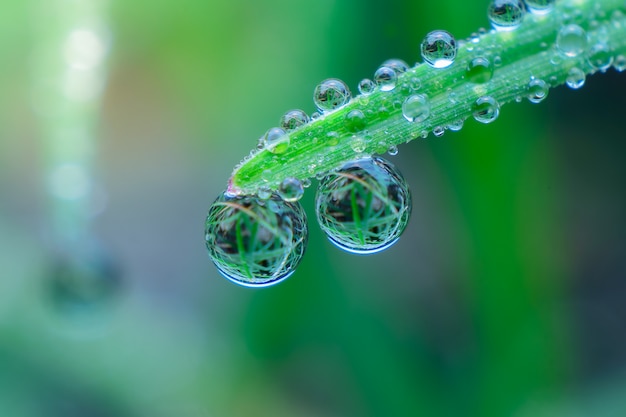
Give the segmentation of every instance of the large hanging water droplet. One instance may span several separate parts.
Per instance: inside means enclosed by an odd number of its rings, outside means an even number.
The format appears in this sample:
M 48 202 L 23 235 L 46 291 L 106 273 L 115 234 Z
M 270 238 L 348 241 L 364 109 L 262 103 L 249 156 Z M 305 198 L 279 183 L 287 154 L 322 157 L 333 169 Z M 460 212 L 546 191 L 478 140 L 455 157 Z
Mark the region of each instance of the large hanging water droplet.
M 554 6 L 555 0 L 524 0 L 530 12 L 540 15 L 545 14 L 551 11 Z
M 547 96 L 549 91 L 549 87 L 547 83 L 540 79 L 532 79 L 529 83 L 527 87 L 528 91 L 527 97 L 530 102 L 535 103 L 539 103 L 544 100 Z
M 421 44 L 421 55 L 424 61 L 429 65 L 435 68 L 444 68 L 449 66 L 453 63 L 456 56 L 457 50 L 456 40 L 449 32 L 441 30 L 436 30 L 427 34 Z
M 377 157 L 357 160 L 344 165 L 341 169 L 327 176 L 320 182 L 316 196 L 316 211 L 318 222 L 330 241 L 340 248 L 353 253 L 362 254 L 376 253 L 389 247 L 397 241 L 407 226 L 411 210 L 411 197 L 408 185 L 398 170 L 390 162 Z
M 585 52 L 588 45 L 588 36 L 584 29 L 574 23 L 561 28 L 557 34 L 556 43 L 557 49 L 564 55 L 568 57 L 576 57 Z
M 418 123 L 422 122 L 428 118 L 430 114 L 430 103 L 428 99 L 425 95 L 421 94 L 416 94 L 407 98 L 402 105 L 402 110 L 404 116 L 408 121 Z
M 338 79 L 327 79 L 320 83 L 314 90 L 314 103 L 321 112 L 329 112 L 347 104 L 351 98 L 351 93 L 347 85 L 342 81 Z
M 476 57 L 469 62 L 465 72 L 465 76 L 469 81 L 473 83 L 480 84 L 490 81 L 493 75 L 494 70 L 491 61 L 484 57 Z
M 394 89 L 396 85 L 397 81 L 397 73 L 392 68 L 383 66 L 383 67 L 378 68 L 374 75 L 374 79 L 380 88 L 381 91 L 390 91 Z
M 299 127 L 304 125 L 309 122 L 309 116 L 303 111 L 298 109 L 294 109 L 287 112 L 281 117 L 280 122 L 280 127 L 287 131 L 293 130 Z
M 502 31 L 508 31 L 517 28 L 522 22 L 525 12 L 525 8 L 524 3 L 520 0 L 493 0 L 488 8 L 488 17 L 495 30 Z
M 290 202 L 295 202 L 301 199 L 304 193 L 304 187 L 303 183 L 299 180 L 293 177 L 289 177 L 282 181 L 279 187 L 278 192 L 279 196 L 285 201 Z
M 479 122 L 487 124 L 492 122 L 496 120 L 499 115 L 499 104 L 493 97 L 489 96 L 482 96 L 476 100 L 472 107 L 473 115 L 474 119 Z
M 308 234 L 305 212 L 300 204 L 287 202 L 274 195 L 265 202 L 251 196 L 233 196 L 221 194 L 209 209 L 205 225 L 205 239 L 210 258 L 222 275 L 235 283 L 246 286 L 257 287 L 272 285 L 282 281 L 292 275 L 304 255 Z
M 268 130 L 264 136 L 262 140 L 263 145 L 266 149 L 272 153 L 276 154 L 280 154 L 285 152 L 289 146 L 290 140 L 289 136 L 283 129 L 275 127 Z
M 389 59 L 385 61 L 381 64 L 381 67 L 388 67 L 392 69 L 398 74 L 406 72 L 409 68 L 408 64 L 404 61 L 400 59 L 394 58 L 393 59 Z
M 586 78 L 584 71 L 576 67 L 574 67 L 569 70 L 566 80 L 567 86 L 573 89 L 579 89 L 584 85 Z

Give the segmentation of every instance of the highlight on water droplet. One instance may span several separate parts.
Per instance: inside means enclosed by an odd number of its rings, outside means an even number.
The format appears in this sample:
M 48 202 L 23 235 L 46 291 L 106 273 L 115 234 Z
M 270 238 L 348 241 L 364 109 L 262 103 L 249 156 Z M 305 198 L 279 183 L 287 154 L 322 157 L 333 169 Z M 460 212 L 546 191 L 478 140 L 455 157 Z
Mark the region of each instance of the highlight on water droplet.
M 341 169 L 328 175 L 320 181 L 316 196 L 316 212 L 318 223 L 331 242 L 343 250 L 358 254 L 369 254 L 379 252 L 393 245 L 399 238 L 407 226 L 411 211 L 411 197 L 408 185 L 398 170 L 390 162 L 378 157 L 361 159 L 345 164 Z
M 347 85 L 342 80 L 332 78 L 323 81 L 314 89 L 314 103 L 321 112 L 329 112 L 343 106 L 349 102 L 351 98 L 351 93 Z
M 619 72 L 623 72 L 626 68 L 626 56 L 620 54 L 615 57 L 613 64 L 614 68 Z
M 449 66 L 454 62 L 457 51 L 457 46 L 455 38 L 448 31 L 439 30 L 428 33 L 421 43 L 421 55 L 424 61 L 429 65 L 435 68 L 444 68 Z
M 224 193 L 218 197 L 209 209 L 205 224 L 205 241 L 209 256 L 221 274 L 232 282 L 249 287 L 260 287 L 273 285 L 284 280 L 293 274 L 304 254 L 308 237 L 308 232 L 305 212 L 300 204 L 287 202 L 274 195 L 266 201 L 261 201 L 253 196 L 231 196 Z
M 584 29 L 575 24 L 570 24 L 561 28 L 557 34 L 556 45 L 557 50 L 567 57 L 573 58 L 578 56 L 586 51 L 588 46 L 588 36 Z
M 288 148 L 290 141 L 289 135 L 281 128 L 276 127 L 268 130 L 264 136 L 262 141 L 264 148 L 271 152 L 271 153 L 278 154 L 284 153 Z
M 345 117 L 346 129 L 351 132 L 357 132 L 363 130 L 366 126 L 366 120 L 365 116 L 361 110 L 355 109 L 347 113 Z
M 523 1 L 519 0 L 492 0 L 492 1 L 488 8 L 488 17 L 495 30 L 502 31 L 509 31 L 519 27 L 523 19 L 525 12 L 525 7 Z
M 280 185 L 278 189 L 278 194 L 284 201 L 291 202 L 295 202 L 301 199 L 304 193 L 304 188 L 303 184 L 300 180 L 290 177 L 283 180 Z
M 492 122 L 496 120 L 499 115 L 499 111 L 500 107 L 498 102 L 493 97 L 489 96 L 480 96 L 475 102 L 472 107 L 473 114 L 473 118 L 478 122 L 487 124 Z
M 528 100 L 532 103 L 539 103 L 544 100 L 547 96 L 549 91 L 549 85 L 544 81 L 540 79 L 532 79 L 529 83 L 527 87 L 528 92 L 527 96 Z
M 442 126 L 435 126 L 432 131 L 434 135 L 434 136 L 439 137 L 443 136 L 445 132 L 445 128 Z
M 367 142 L 366 141 L 362 136 L 358 135 L 353 135 L 350 141 L 350 146 L 353 151 L 359 154 L 365 152 L 367 146 Z
M 304 125 L 310 121 L 309 116 L 303 111 L 299 109 L 295 109 L 287 112 L 281 117 L 280 121 L 279 126 L 286 131 L 294 130 L 299 127 Z
M 566 84 L 569 88 L 574 89 L 578 89 L 584 86 L 586 78 L 584 71 L 576 67 L 572 67 L 569 71 L 566 80 Z
M 531 13 L 541 15 L 549 13 L 554 7 L 555 0 L 525 0 L 526 5 Z
M 481 84 L 490 81 L 493 75 L 494 69 L 492 64 L 490 60 L 485 57 L 479 56 L 480 57 L 473 58 L 468 64 L 466 69 L 465 76 L 470 82 L 477 84 Z
M 409 69 L 409 65 L 404 61 L 400 59 L 394 58 L 393 59 L 389 59 L 385 61 L 381 64 L 381 67 L 388 67 L 392 69 L 397 73 L 395 74 L 400 74 L 405 72 Z
M 389 67 L 383 66 L 378 68 L 374 75 L 374 80 L 380 88 L 381 91 L 390 91 L 394 89 L 396 85 L 397 81 L 397 75 L 396 71 Z
M 421 94 L 417 94 L 409 96 L 402 105 L 402 109 L 403 115 L 408 121 L 418 123 L 422 122 L 427 119 L 430 115 L 430 103 L 428 99 L 425 95 Z
M 459 131 L 463 128 L 464 122 L 464 120 L 463 119 L 459 119 L 457 120 L 452 122 L 447 125 L 447 129 L 451 131 Z
M 397 146 L 393 145 L 392 145 L 388 148 L 387 152 L 390 156 L 394 156 L 398 154 L 399 151 Z
M 370 79 L 366 78 L 360 81 L 358 85 L 358 89 L 361 94 L 366 95 L 373 93 L 376 87 L 376 83 Z

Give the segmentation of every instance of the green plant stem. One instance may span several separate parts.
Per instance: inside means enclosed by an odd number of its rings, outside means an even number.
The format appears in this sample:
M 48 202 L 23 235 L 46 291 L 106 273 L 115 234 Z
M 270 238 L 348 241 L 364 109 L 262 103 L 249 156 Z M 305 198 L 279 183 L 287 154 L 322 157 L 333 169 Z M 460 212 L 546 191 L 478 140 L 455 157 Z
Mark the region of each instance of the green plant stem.
M 229 181 L 229 191 L 253 195 L 261 186 L 276 190 L 285 178 L 292 177 L 302 179 L 321 175 L 361 156 L 385 153 L 389 148 L 426 135 L 436 128 L 443 128 L 472 116 L 474 103 L 480 97 L 491 96 L 501 105 L 528 97 L 528 82 L 533 79 L 542 80 L 551 88 L 565 83 L 570 70 L 575 67 L 588 75 L 599 71 L 589 61 L 596 45 L 605 45 L 613 57 L 626 54 L 626 2 L 622 0 L 558 0 L 554 9 L 546 15 L 527 14 L 519 28 L 506 32 L 491 31 L 459 43 L 457 56 L 451 67 L 436 69 L 421 63 L 399 76 L 396 88 L 386 92 L 378 90 L 368 96 L 357 96 L 346 105 L 317 119 L 289 133 L 290 144 L 283 154 L 273 154 L 268 149 L 255 150 L 236 167 Z M 564 56 L 555 46 L 558 30 L 568 24 L 577 24 L 585 30 L 589 38 L 587 50 L 575 57 Z M 422 94 L 429 98 L 431 109 L 430 117 L 419 123 L 409 122 L 402 114 L 402 102 L 412 94 Z M 466 76 L 466 67 L 477 56 L 499 61 L 490 80 L 484 83 L 473 83 Z M 352 132 L 346 127 L 345 116 L 356 108 L 366 115 L 366 126 L 361 132 Z M 339 136 L 339 144 L 329 145 L 328 135 L 331 131 Z M 354 146 L 355 142 L 364 142 L 365 146 Z

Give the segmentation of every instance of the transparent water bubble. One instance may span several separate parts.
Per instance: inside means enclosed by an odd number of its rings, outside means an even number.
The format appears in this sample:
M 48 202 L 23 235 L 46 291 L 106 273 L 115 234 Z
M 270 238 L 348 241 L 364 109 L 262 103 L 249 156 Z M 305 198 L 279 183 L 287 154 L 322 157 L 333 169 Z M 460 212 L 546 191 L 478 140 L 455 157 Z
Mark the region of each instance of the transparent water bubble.
M 408 121 L 418 123 L 422 122 L 427 119 L 430 115 L 430 102 L 426 96 L 422 94 L 415 94 L 407 98 L 402 105 L 402 111 L 404 116 Z
M 346 164 L 339 170 L 328 175 L 320 181 L 316 196 L 316 212 L 318 223 L 331 242 L 340 248 L 353 253 L 366 254 L 379 252 L 393 245 L 399 238 L 407 226 L 411 211 L 411 197 L 408 185 L 398 170 L 389 161 L 376 157 L 357 160 Z
M 365 116 L 361 110 L 356 109 L 352 110 L 346 114 L 345 119 L 346 129 L 351 132 L 355 132 L 363 130 L 366 126 L 366 120 Z
M 264 186 L 262 187 L 260 187 L 257 191 L 257 197 L 262 200 L 266 200 L 270 198 L 272 196 L 272 192 L 268 187 Z
M 392 69 L 398 74 L 406 72 L 409 68 L 409 65 L 404 61 L 400 59 L 395 58 L 393 59 L 389 59 L 385 61 L 381 64 L 381 67 L 388 67 Z
M 289 177 L 282 181 L 280 185 L 278 190 L 278 194 L 284 201 L 291 202 L 295 202 L 301 199 L 304 193 L 304 187 L 303 183 L 299 180 L 293 177 Z
M 435 68 L 444 68 L 450 66 L 454 61 L 457 51 L 457 46 L 455 38 L 448 31 L 439 30 L 428 33 L 421 43 L 421 55 L 424 61 L 429 65 Z
M 498 102 L 493 97 L 489 96 L 483 96 L 478 98 L 472 106 L 473 116 L 476 121 L 487 124 L 492 122 L 496 120 L 499 115 L 499 111 L 500 107 Z
M 277 154 L 283 153 L 288 149 L 290 141 L 289 135 L 281 128 L 276 127 L 268 130 L 262 139 L 263 147 L 272 153 Z
M 540 15 L 549 13 L 554 7 L 555 0 L 525 0 L 526 5 L 531 13 Z
M 494 69 L 492 64 L 490 60 L 484 57 L 476 57 L 471 60 L 468 64 L 466 69 L 465 76 L 470 82 L 477 84 L 481 84 L 490 81 L 493 75 Z
M 463 128 L 464 122 L 464 120 L 463 119 L 459 119 L 447 125 L 447 129 L 451 131 L 459 131 Z
M 445 132 L 445 128 L 442 126 L 436 126 L 435 128 L 434 126 L 432 133 L 433 131 L 434 136 L 439 137 L 443 136 Z
M 339 140 L 340 138 L 338 133 L 334 131 L 330 131 L 332 132 L 328 132 L 326 136 L 326 143 L 330 146 L 336 146 L 339 142 Z
M 584 86 L 586 78 L 584 71 L 576 67 L 574 67 L 569 70 L 566 80 L 566 85 L 572 89 L 578 89 Z
M 488 17 L 495 30 L 502 31 L 509 31 L 519 27 L 523 19 L 525 12 L 525 7 L 523 1 L 519 0 L 492 0 L 492 1 L 488 8 Z
M 591 49 L 588 60 L 589 64 L 595 69 L 604 72 L 608 70 L 611 66 L 613 62 L 613 54 L 607 45 L 602 43 L 594 45 Z
M 556 43 L 557 50 L 558 50 L 564 55 L 571 58 L 576 57 L 585 52 L 588 46 L 588 36 L 584 29 L 575 24 L 569 24 L 569 25 L 562 27 L 557 34 Z
M 300 204 L 287 202 L 274 195 L 266 201 L 260 201 L 254 196 L 229 196 L 222 193 L 209 209 L 205 225 L 205 240 L 210 258 L 222 275 L 228 279 L 243 286 L 258 287 L 273 285 L 284 280 L 293 274 L 304 254 L 308 237 L 308 232 L 305 212 Z
M 383 67 L 378 68 L 374 75 L 374 79 L 378 86 L 380 87 L 381 91 L 390 91 L 394 89 L 396 85 L 397 81 L 397 73 L 392 68 L 383 66 Z
M 367 146 L 367 142 L 366 141 L 362 136 L 358 135 L 354 135 L 351 139 L 350 144 L 351 149 L 355 152 L 360 154 L 361 153 L 365 152 Z
M 398 154 L 399 152 L 398 147 L 394 145 L 390 145 L 387 151 L 387 152 L 390 156 L 394 156 Z
M 527 87 L 528 93 L 527 97 L 530 102 L 535 103 L 539 103 L 544 100 L 547 96 L 549 91 L 549 85 L 544 81 L 540 79 L 534 79 L 529 82 Z
M 321 112 L 328 112 L 343 106 L 349 102 L 351 98 L 351 93 L 347 85 L 342 80 L 332 78 L 323 81 L 314 89 L 314 103 Z
M 360 81 L 358 85 L 358 89 L 361 94 L 366 95 L 372 94 L 376 87 L 376 83 L 370 79 L 366 78 Z
M 279 123 L 280 127 L 287 131 L 293 130 L 299 127 L 304 125 L 310 121 L 309 116 L 303 111 L 299 109 L 295 109 L 287 112 L 282 116 Z
M 621 54 L 617 56 L 616 56 L 613 63 L 614 68 L 619 72 L 623 72 L 626 68 L 626 56 Z

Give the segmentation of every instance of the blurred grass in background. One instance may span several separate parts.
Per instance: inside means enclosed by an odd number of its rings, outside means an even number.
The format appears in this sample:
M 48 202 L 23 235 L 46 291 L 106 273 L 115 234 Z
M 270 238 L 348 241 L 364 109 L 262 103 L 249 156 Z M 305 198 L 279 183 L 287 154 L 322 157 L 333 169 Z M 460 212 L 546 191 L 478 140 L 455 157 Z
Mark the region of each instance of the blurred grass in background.
M 93 233 L 122 272 L 120 292 L 104 299 L 104 307 L 74 315 L 58 308 L 59 294 L 49 292 L 54 241 L 48 235 L 52 204 L 47 192 L 45 125 L 35 109 L 42 98 L 33 93 L 32 72 L 46 73 L 46 68 L 36 68 L 36 48 L 57 23 L 90 0 L 53 0 L 57 11 L 41 16 L 42 0 L 7 3 L 0 18 L 0 311 L 0 415 L 15 417 L 47 416 L 255 417 L 270 416 L 622 416 L 626 414 L 626 237 L 626 169 L 622 161 L 626 80 L 614 71 L 589 78 L 581 92 L 558 88 L 541 105 L 515 104 L 504 107 L 500 118 L 488 127 L 469 121 L 461 132 L 411 142 L 392 160 L 408 178 L 415 204 L 409 228 L 396 246 L 381 254 L 363 257 L 342 253 L 325 240 L 314 221 L 312 188 L 304 196 L 311 232 L 308 251 L 295 276 L 275 288 L 253 290 L 237 287 L 220 277 L 206 256 L 202 238 L 205 209 L 223 189 L 233 166 L 255 146 L 257 140 L 290 107 L 313 111 L 311 96 L 316 83 L 329 76 L 343 79 L 353 88 L 386 58 L 397 57 L 412 63 L 419 60 L 418 44 L 427 31 L 442 28 L 462 39 L 487 22 L 484 5 L 451 0 L 437 2 L 324 0 L 312 3 L 271 0 L 260 3 L 200 1 L 110 1 L 105 9 L 113 41 L 107 64 L 108 80 L 100 105 L 92 176 L 103 187 L 106 209 L 93 220 Z

